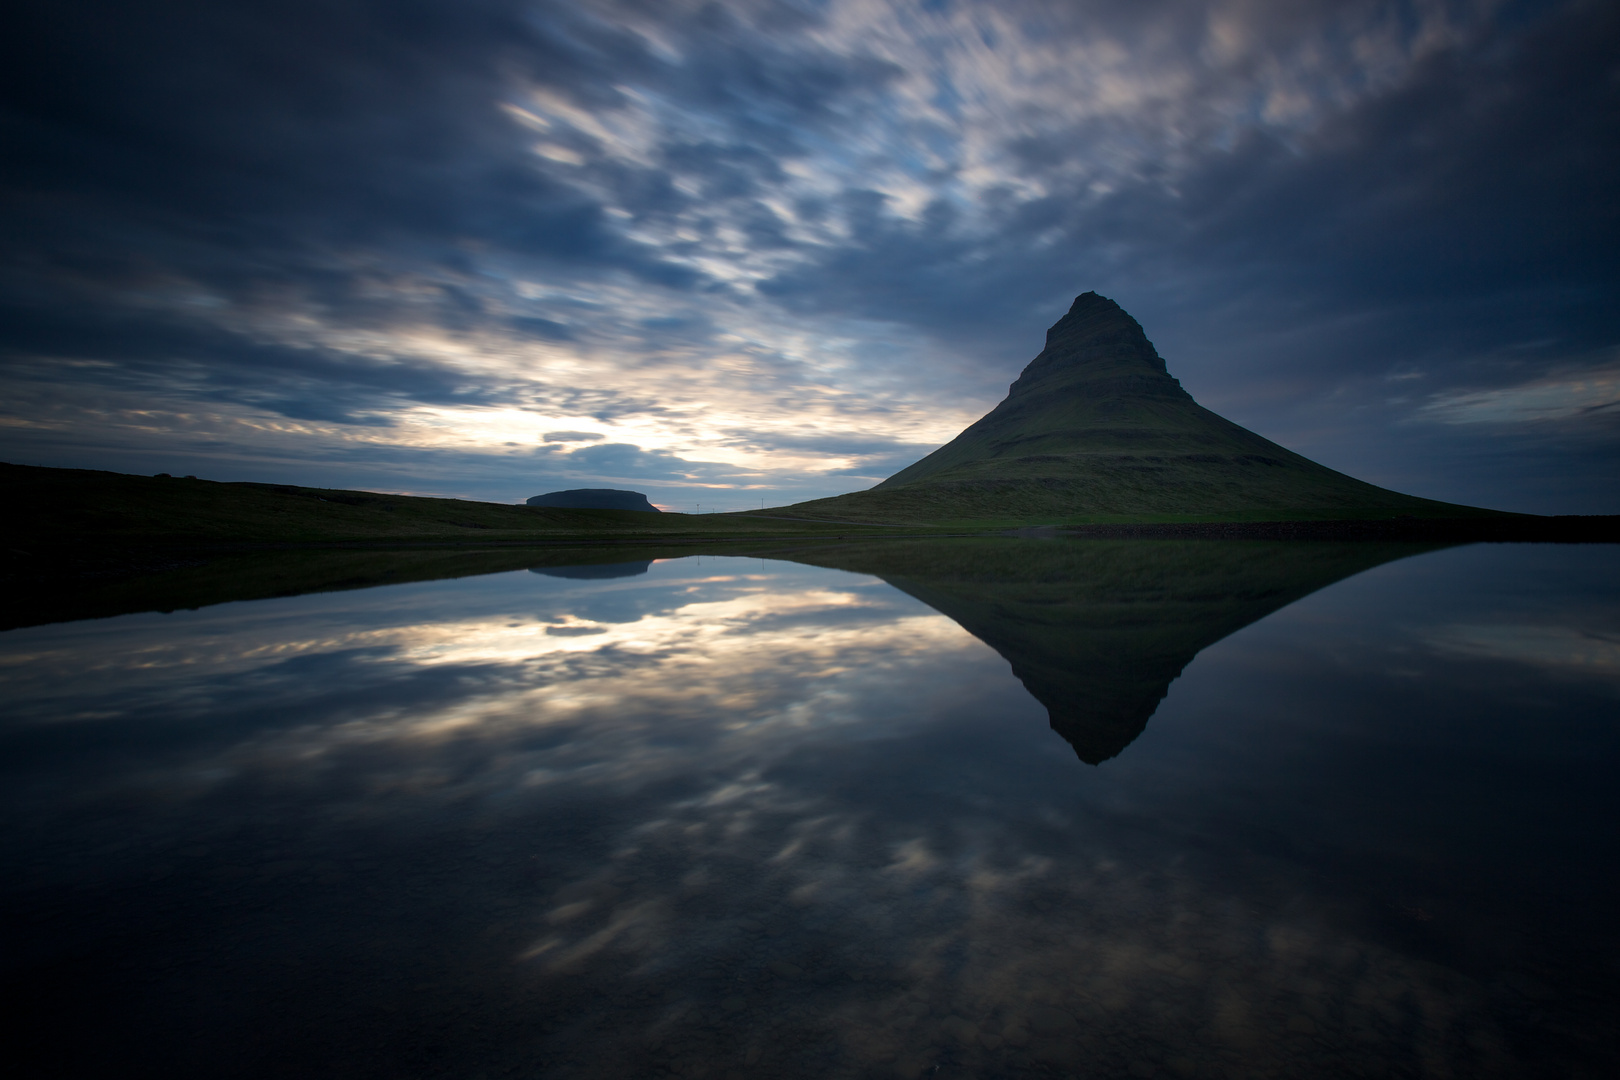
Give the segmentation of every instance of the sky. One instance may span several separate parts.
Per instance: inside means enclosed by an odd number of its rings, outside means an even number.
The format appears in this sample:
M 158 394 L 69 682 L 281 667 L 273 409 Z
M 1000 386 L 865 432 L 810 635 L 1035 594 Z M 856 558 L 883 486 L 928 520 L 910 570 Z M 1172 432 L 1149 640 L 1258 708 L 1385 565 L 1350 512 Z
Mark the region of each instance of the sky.
M 0 46 L 0 461 L 513 501 L 564 487 L 621 487 L 683 512 L 770 507 L 869 487 L 943 443 L 996 404 L 1077 294 L 1092 289 L 1122 304 L 1199 402 L 1285 446 L 1362 479 L 1428 497 L 1536 513 L 1620 513 L 1620 6 L 1608 1 L 967 0 L 236 0 L 21 0 Z

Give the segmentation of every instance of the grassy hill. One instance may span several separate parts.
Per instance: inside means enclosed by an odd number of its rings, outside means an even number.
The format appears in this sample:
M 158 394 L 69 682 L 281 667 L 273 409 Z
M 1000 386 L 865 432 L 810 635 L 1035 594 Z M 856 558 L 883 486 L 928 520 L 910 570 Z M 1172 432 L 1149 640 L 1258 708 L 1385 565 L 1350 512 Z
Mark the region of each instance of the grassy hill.
M 1348 519 L 1403 516 L 1434 518 L 1489 516 L 1494 512 L 1408 496 L 1360 481 L 1300 456 L 1200 406 L 1169 373 L 1139 324 L 1110 299 L 1086 292 L 1048 333 L 1045 349 L 1027 366 L 1000 405 L 944 446 L 867 491 L 798 504 L 790 510 L 805 517 L 857 521 L 1073 523 L 1111 521 Z
M 9 548 L 38 552 L 60 544 L 155 545 L 226 543 L 447 542 L 551 541 L 777 535 L 787 533 L 848 533 L 849 527 L 734 515 L 701 515 L 613 510 L 575 510 L 256 483 L 224 483 L 188 478 L 149 477 L 100 471 L 34 467 L 0 463 L 0 497 L 7 509 L 0 536 Z
M 0 628 L 142 610 L 166 610 L 236 600 L 491 572 L 500 569 L 622 560 L 638 556 L 648 544 L 666 556 L 697 550 L 727 550 L 748 542 L 791 542 L 856 535 L 892 535 L 897 529 L 731 515 L 695 515 L 613 510 L 575 510 L 268 484 L 218 482 L 0 463 L 0 611 Z

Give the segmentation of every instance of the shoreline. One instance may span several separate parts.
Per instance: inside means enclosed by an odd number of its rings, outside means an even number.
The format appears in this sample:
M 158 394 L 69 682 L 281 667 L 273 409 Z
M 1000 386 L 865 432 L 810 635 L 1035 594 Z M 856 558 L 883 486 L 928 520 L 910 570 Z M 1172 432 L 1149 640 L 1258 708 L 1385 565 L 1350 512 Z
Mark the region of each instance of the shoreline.
M 1118 539 L 1219 539 L 1408 541 L 1456 543 L 1501 542 L 1561 543 L 1620 543 L 1620 515 L 1563 516 L 1547 517 L 1424 519 L 1409 518 L 1324 521 L 1129 523 L 1021 528 L 1004 534 L 1032 537 Z

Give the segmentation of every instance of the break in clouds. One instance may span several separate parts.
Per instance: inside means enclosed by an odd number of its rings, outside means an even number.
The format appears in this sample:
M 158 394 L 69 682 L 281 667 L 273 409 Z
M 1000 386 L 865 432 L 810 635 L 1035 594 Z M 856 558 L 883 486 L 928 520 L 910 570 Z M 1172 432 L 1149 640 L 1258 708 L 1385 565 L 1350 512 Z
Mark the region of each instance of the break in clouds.
M 863 489 L 945 441 L 995 403 L 1076 293 L 1096 288 L 1137 316 L 1181 380 L 1205 405 L 1326 464 L 1418 495 L 1541 512 L 1619 510 L 1620 325 L 1614 180 L 1620 161 L 1620 13 L 1609 3 L 1070 2 L 513 2 L 489 0 L 119 4 L 57 1 L 15 14 L 3 48 L 2 455 L 7 461 L 387 489 L 511 501 L 558 486 L 633 486 L 671 509 L 735 509 Z

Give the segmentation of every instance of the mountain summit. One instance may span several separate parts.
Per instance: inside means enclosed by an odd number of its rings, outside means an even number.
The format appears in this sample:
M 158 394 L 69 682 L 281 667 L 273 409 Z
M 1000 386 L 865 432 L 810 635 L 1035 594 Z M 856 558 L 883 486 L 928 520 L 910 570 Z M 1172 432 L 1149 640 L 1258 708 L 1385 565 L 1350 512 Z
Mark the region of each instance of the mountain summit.
M 1044 350 L 1028 364 L 1000 404 L 949 443 L 867 491 L 797 505 L 809 514 L 880 520 L 1060 520 L 1066 518 L 1179 515 L 1252 517 L 1451 516 L 1467 509 L 1399 494 L 1346 476 L 1284 448 L 1200 406 L 1171 375 L 1140 325 L 1113 301 L 1090 291 L 1076 298 L 1068 313 L 1048 330 Z

